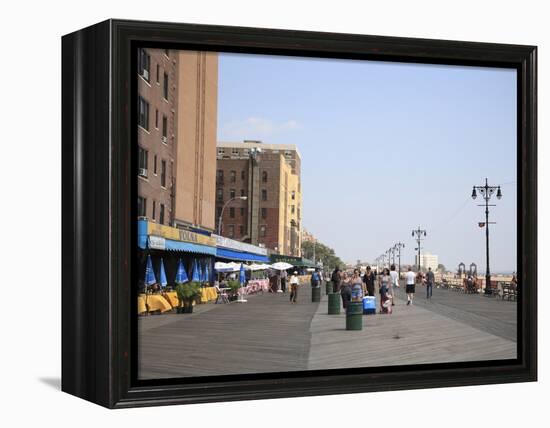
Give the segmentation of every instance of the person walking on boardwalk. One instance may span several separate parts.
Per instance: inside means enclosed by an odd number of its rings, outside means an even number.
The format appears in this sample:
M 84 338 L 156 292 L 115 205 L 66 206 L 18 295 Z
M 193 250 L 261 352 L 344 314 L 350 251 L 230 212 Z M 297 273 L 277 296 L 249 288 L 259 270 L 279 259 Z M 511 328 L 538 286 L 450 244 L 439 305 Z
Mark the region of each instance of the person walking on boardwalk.
M 311 276 L 311 280 L 310 280 L 312 288 L 320 287 L 321 281 L 321 277 L 319 271 L 319 269 L 315 269 Z
M 353 274 L 350 280 L 351 294 L 351 301 L 357 302 L 361 302 L 364 294 L 363 290 L 363 286 L 359 270 L 355 269 Z
M 414 295 L 415 291 L 415 284 L 416 276 L 412 270 L 412 269 L 409 265 L 408 271 L 406 274 L 406 287 L 407 301 L 407 305 L 411 305 L 413 302 Z
M 363 277 L 363 282 L 365 283 L 366 293 L 369 296 L 374 296 L 375 294 L 375 275 L 370 266 L 367 266 L 366 272 Z
M 391 285 L 392 305 L 392 306 L 395 305 L 395 300 L 397 297 L 397 293 L 400 286 L 399 283 L 399 276 L 397 272 L 396 273 L 396 268 L 394 264 L 392 264 L 391 267 L 390 275 L 392 280 Z
M 351 286 L 350 279 L 345 271 L 342 276 L 341 284 L 339 288 L 340 288 L 340 291 L 342 300 L 343 308 L 347 309 L 348 305 L 351 300 Z
M 286 270 L 282 270 L 280 273 L 280 275 L 281 289 L 283 293 L 286 293 L 286 289 L 287 277 L 288 275 Z
M 388 268 L 384 268 L 382 273 L 379 278 L 379 290 L 381 297 L 380 313 L 392 313 L 392 306 L 390 290 L 392 280 Z
M 435 281 L 435 277 L 433 272 L 429 266 L 427 274 L 426 272 L 426 283 L 427 299 L 431 299 L 432 295 L 433 287 Z
M 337 266 L 334 270 L 331 276 L 331 280 L 333 285 L 333 292 L 337 293 L 340 292 L 342 277 L 339 267 Z
M 290 291 L 291 289 L 290 298 L 290 302 L 292 303 L 296 303 L 297 299 L 298 290 L 299 284 L 299 279 L 297 275 L 297 271 L 294 271 L 293 274 L 290 279 Z

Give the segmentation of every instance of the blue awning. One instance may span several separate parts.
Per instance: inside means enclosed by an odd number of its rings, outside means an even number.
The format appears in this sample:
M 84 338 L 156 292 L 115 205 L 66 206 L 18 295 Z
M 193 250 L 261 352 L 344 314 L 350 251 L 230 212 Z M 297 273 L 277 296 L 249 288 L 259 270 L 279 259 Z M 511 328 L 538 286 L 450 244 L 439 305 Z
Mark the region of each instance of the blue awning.
M 165 241 L 165 248 L 166 250 L 187 252 L 194 253 L 212 255 L 216 256 L 216 248 L 204 245 L 178 241 L 167 239 Z
M 270 261 L 268 257 L 264 255 L 260 255 L 246 252 L 242 252 L 221 248 L 217 248 L 216 257 L 223 258 L 238 261 L 249 261 L 268 262 Z

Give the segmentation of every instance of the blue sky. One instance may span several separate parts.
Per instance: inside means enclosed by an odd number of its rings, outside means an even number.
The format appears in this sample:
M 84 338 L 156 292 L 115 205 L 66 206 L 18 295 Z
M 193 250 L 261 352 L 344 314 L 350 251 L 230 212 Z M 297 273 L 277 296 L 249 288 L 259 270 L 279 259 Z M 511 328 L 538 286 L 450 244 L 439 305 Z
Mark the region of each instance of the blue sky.
M 516 270 L 516 70 L 488 68 L 300 58 L 235 54 L 220 54 L 219 62 L 218 139 L 224 141 L 259 139 L 267 143 L 296 144 L 302 156 L 303 225 L 346 261 L 364 260 L 371 261 L 397 241 L 404 242 L 406 246 L 402 254 L 402 263 L 413 263 L 415 245 L 410 231 L 419 225 L 429 233 L 423 247 L 437 256 L 447 268 L 455 268 L 461 261 L 468 265 L 474 261 L 483 273 L 485 268 L 485 234 L 476 224 L 484 219 L 484 210 L 470 196 L 473 184 L 482 185 L 486 176 L 491 184 L 502 184 L 503 197 L 491 211 L 491 220 L 498 223 L 491 228 L 491 265 L 493 272 Z

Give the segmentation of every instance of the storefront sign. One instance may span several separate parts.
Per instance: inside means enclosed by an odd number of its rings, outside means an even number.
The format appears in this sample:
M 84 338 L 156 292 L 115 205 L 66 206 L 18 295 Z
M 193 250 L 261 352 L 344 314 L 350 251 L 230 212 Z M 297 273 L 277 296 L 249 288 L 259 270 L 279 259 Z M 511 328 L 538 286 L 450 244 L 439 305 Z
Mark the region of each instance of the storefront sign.
M 252 254 L 267 255 L 267 249 L 252 245 L 252 244 L 245 243 L 217 235 L 213 235 L 216 239 L 216 244 L 218 247 L 222 247 L 238 251 L 252 253 Z
M 164 250 L 166 247 L 166 243 L 165 238 L 156 236 L 149 236 L 149 248 L 154 249 Z
M 178 241 L 187 242 L 216 247 L 216 239 L 212 236 L 208 236 L 185 230 L 163 225 L 148 222 L 148 235 L 150 235 Z

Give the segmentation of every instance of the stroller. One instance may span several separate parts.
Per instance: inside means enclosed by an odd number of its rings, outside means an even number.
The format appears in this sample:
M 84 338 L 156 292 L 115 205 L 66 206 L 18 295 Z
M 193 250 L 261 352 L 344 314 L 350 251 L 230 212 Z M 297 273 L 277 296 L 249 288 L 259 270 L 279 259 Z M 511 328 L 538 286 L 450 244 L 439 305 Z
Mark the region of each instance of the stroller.
M 391 314 L 392 312 L 392 305 L 393 301 L 391 295 L 387 293 L 387 289 L 383 286 L 380 290 L 381 298 L 381 306 L 380 313 Z

